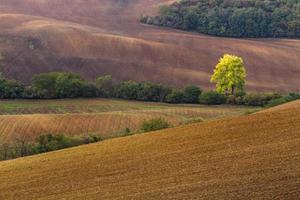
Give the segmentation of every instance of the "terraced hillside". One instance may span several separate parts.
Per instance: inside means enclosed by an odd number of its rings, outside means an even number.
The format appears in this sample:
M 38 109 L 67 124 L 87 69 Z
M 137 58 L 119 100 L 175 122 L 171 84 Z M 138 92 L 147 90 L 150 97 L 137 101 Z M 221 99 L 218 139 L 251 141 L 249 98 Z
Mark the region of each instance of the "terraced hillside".
M 139 81 L 147 80 L 180 86 L 188 84 L 198 84 L 205 88 L 213 87 L 209 83 L 209 76 L 219 57 L 225 53 L 231 53 L 243 56 L 249 71 L 248 90 L 268 91 L 272 90 L 283 91 L 299 91 L 300 59 L 300 40 L 274 39 L 246 40 L 239 39 L 219 38 L 148 26 L 139 24 L 139 17 L 144 14 L 150 15 L 155 13 L 159 5 L 174 2 L 170 0 L 73 0 L 71 4 L 69 0 L 0 0 L 0 50 L 6 59 L 2 63 L 5 75 L 27 82 L 32 78 L 32 74 L 49 71 L 70 71 L 77 72 L 92 80 L 98 75 L 111 74 L 118 80 L 132 79 Z
M 100 199 L 224 199 L 297 199 L 300 194 L 300 148 L 300 100 L 281 109 L 234 118 L 192 125 L 146 134 L 110 140 L 95 144 L 9 161 L 0 162 L 0 199 Z
M 0 114 L 5 114 L 0 116 L 0 140 L 8 142 L 13 142 L 21 136 L 26 141 L 34 141 L 40 135 L 49 133 L 56 134 L 79 135 L 98 134 L 105 138 L 122 136 L 127 128 L 134 132 L 139 131 L 144 120 L 161 117 L 167 120 L 171 125 L 176 126 L 183 123 L 189 123 L 195 121 L 205 121 L 242 115 L 257 108 L 253 107 L 233 106 L 212 106 L 190 105 L 173 105 L 158 103 L 150 103 L 129 101 L 102 99 L 77 99 L 75 100 L 45 100 L 30 101 L 25 100 L 7 101 L 0 101 Z

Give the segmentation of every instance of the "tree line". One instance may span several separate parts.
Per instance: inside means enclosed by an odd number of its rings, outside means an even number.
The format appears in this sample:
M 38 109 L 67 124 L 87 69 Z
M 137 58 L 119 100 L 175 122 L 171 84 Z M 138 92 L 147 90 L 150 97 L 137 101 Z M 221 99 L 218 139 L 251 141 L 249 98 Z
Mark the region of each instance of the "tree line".
M 198 32 L 211 35 L 231 37 L 300 37 L 300 0 L 181 0 L 170 5 L 170 6 L 161 6 L 159 16 L 142 16 L 140 20 L 143 23 L 151 24 Z
M 277 93 L 245 93 L 245 86 L 247 74 L 245 66 L 242 58 L 234 55 L 225 54 L 219 61 L 211 78 L 211 82 L 216 84 L 216 90 L 208 91 L 203 91 L 197 86 L 192 85 L 181 89 L 174 88 L 160 84 L 148 82 L 124 81 L 116 83 L 110 75 L 101 76 L 97 78 L 95 82 L 89 82 L 77 74 L 69 72 L 53 72 L 34 75 L 32 79 L 31 84 L 26 86 L 14 80 L 5 79 L 0 73 L 0 98 L 12 99 L 17 98 L 40 99 L 72 98 L 85 97 L 94 97 L 117 98 L 132 100 L 172 103 L 183 103 L 215 105 L 218 104 L 231 104 L 255 106 L 273 106 L 295 100 L 300 98 L 300 94 L 295 93 L 291 93 L 287 95 L 281 95 Z M 80 138 L 75 138 L 62 135 L 53 135 L 49 134 L 38 137 L 35 143 L 28 143 L 28 139 L 25 135 L 21 134 L 16 137 L 15 143 L 11 144 L 0 142 L 0 159 L 7 159 L 39 153 L 100 141 L 102 138 L 96 135 Z M 162 119 L 154 119 L 142 124 L 141 131 L 151 131 L 169 127 L 169 123 Z M 131 134 L 130 129 L 125 129 L 124 136 Z
M 98 77 L 95 82 L 89 82 L 78 74 L 69 72 L 55 72 L 43 73 L 34 75 L 30 85 L 25 85 L 15 80 L 6 79 L 0 72 L 0 99 L 15 99 L 19 98 L 30 99 L 48 99 L 69 98 L 92 97 L 115 98 L 143 101 L 160 102 L 177 104 L 181 103 L 196 104 L 200 103 L 210 105 L 223 104 L 227 103 L 232 104 L 258 106 L 265 106 L 271 102 L 271 105 L 276 105 L 300 98 L 300 94 L 292 93 L 284 96 L 277 93 L 246 93 L 244 89 L 247 75 L 246 69 L 242 58 L 234 55 L 225 54 L 219 61 L 215 68 L 213 75 L 211 77 L 211 82 L 216 84 L 216 91 L 203 91 L 200 87 L 193 85 L 189 85 L 182 89 L 172 87 L 161 84 L 149 82 L 138 82 L 130 80 L 128 81 L 114 82 L 112 75 L 107 75 Z
M 90 82 L 81 77 L 79 74 L 68 72 L 51 72 L 49 73 L 45 73 L 34 75 L 30 85 L 25 85 L 14 80 L 9 80 L 0 75 L 0 99 L 15 99 L 19 98 L 30 99 L 49 99 L 68 98 L 91 97 L 122 98 L 123 99 L 144 101 L 177 103 L 198 103 L 198 99 L 203 90 L 196 86 L 187 86 L 182 90 L 178 90 L 169 86 L 148 82 L 137 82 L 132 80 L 115 83 L 112 76 L 108 75 L 98 77 L 95 82 Z

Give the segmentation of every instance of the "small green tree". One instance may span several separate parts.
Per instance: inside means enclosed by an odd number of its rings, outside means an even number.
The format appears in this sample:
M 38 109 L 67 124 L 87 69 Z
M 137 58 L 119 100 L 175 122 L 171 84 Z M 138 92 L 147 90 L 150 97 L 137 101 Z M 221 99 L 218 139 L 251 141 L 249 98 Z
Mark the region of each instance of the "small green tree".
M 63 72 L 65 73 L 60 73 L 57 78 L 55 84 L 55 89 L 56 93 L 59 98 L 74 98 L 82 96 L 83 90 L 87 84 L 87 82 L 78 74 L 73 73 L 69 72 Z
M 63 134 L 54 135 L 52 134 L 45 134 L 47 135 L 42 135 L 37 138 L 37 143 L 35 149 L 36 147 L 37 152 L 42 153 L 57 150 L 66 148 L 70 147 L 75 146 L 75 142 L 74 139 Z
M 141 89 L 141 83 L 140 83 L 133 81 L 124 81 L 126 82 L 122 82 L 115 87 L 115 96 L 119 98 L 134 100 L 137 100 L 138 98 L 138 94 Z
M 113 83 L 112 76 L 110 75 L 104 75 L 106 76 L 101 76 L 97 78 L 96 83 L 96 85 L 98 89 L 101 93 L 101 95 L 106 96 L 104 97 L 108 97 L 112 95 L 113 91 L 113 86 L 114 88 Z
M 48 73 L 43 73 L 34 75 L 32 79 L 32 90 L 37 97 L 42 98 L 57 98 L 57 94 L 56 91 L 55 86 L 57 79 L 60 74 L 59 72 L 52 72 Z
M 22 98 L 24 93 L 25 87 L 21 84 L 14 80 L 9 80 L 2 77 L 0 77 L 0 98 Z
M 244 90 L 246 75 L 247 77 L 246 70 L 244 64 L 243 59 L 234 55 L 225 54 L 220 60 L 216 67 L 214 71 L 214 73 L 211 78 L 211 82 L 216 83 L 216 86 L 217 92 L 222 93 L 230 94 L 234 95 L 238 89 L 238 91 L 242 91 Z
M 184 93 L 181 91 L 177 90 L 173 90 L 171 94 L 170 92 L 170 94 L 166 96 L 166 102 L 169 103 L 176 104 L 183 103 L 184 101 Z
M 211 105 L 215 105 L 224 104 L 226 102 L 226 98 L 225 95 L 222 94 L 215 91 L 206 91 L 208 92 L 203 92 L 199 97 L 199 102 L 202 104 Z
M 199 97 L 202 92 L 202 91 L 199 87 L 191 85 L 192 86 L 188 86 L 184 89 L 183 94 L 184 92 L 184 102 L 187 103 L 198 103 L 199 101 Z

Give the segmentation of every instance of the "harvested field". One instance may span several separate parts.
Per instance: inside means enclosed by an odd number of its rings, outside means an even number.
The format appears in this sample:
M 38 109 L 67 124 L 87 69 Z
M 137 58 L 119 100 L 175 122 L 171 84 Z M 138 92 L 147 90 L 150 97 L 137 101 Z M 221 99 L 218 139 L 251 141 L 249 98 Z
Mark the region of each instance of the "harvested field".
M 153 110 L 169 109 L 173 110 L 182 109 L 193 110 L 197 111 L 198 110 L 209 113 L 209 111 L 217 111 L 225 113 L 234 110 L 244 112 L 248 110 L 258 109 L 254 107 L 240 106 L 213 106 L 186 104 L 176 104 L 156 103 L 152 102 L 130 101 L 114 99 L 107 99 L 95 98 L 93 99 L 72 99 L 50 100 L 0 100 L 0 115 L 7 115 L 30 114 L 68 114 L 77 113 L 81 114 L 88 113 L 97 113 L 117 111 L 130 111 Z
M 49 133 L 57 134 L 62 133 L 72 135 L 98 134 L 104 137 L 115 137 L 122 134 L 127 127 L 134 132 L 138 131 L 143 121 L 149 119 L 161 117 L 169 121 L 171 125 L 176 126 L 182 123 L 188 123 L 194 120 L 200 120 L 207 121 L 217 119 L 242 115 L 250 111 L 258 109 L 254 107 L 230 106 L 214 106 L 192 105 L 174 105 L 159 103 L 150 103 L 130 101 L 102 99 L 79 99 L 77 100 L 40 100 L 34 101 L 28 100 L 6 101 L 0 101 L 0 113 L 9 115 L 0 115 L 0 138 L 6 141 L 10 141 L 19 136 L 20 134 L 28 140 L 34 140 L 38 135 Z
M 0 199 L 91 199 L 224 199 L 298 199 L 300 192 L 300 111 L 299 107 L 292 107 L 244 116 L 231 119 L 214 121 L 191 125 L 140 135 L 110 140 L 95 144 L 9 161 L 0 162 Z M 300 101 L 295 102 L 298 106 Z

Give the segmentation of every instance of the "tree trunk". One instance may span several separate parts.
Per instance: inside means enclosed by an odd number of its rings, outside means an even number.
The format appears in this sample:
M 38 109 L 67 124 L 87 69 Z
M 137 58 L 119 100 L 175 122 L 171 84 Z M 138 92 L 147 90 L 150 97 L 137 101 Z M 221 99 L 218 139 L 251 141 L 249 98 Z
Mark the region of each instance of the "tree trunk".
M 231 94 L 234 95 L 235 93 L 235 86 L 233 84 Z

